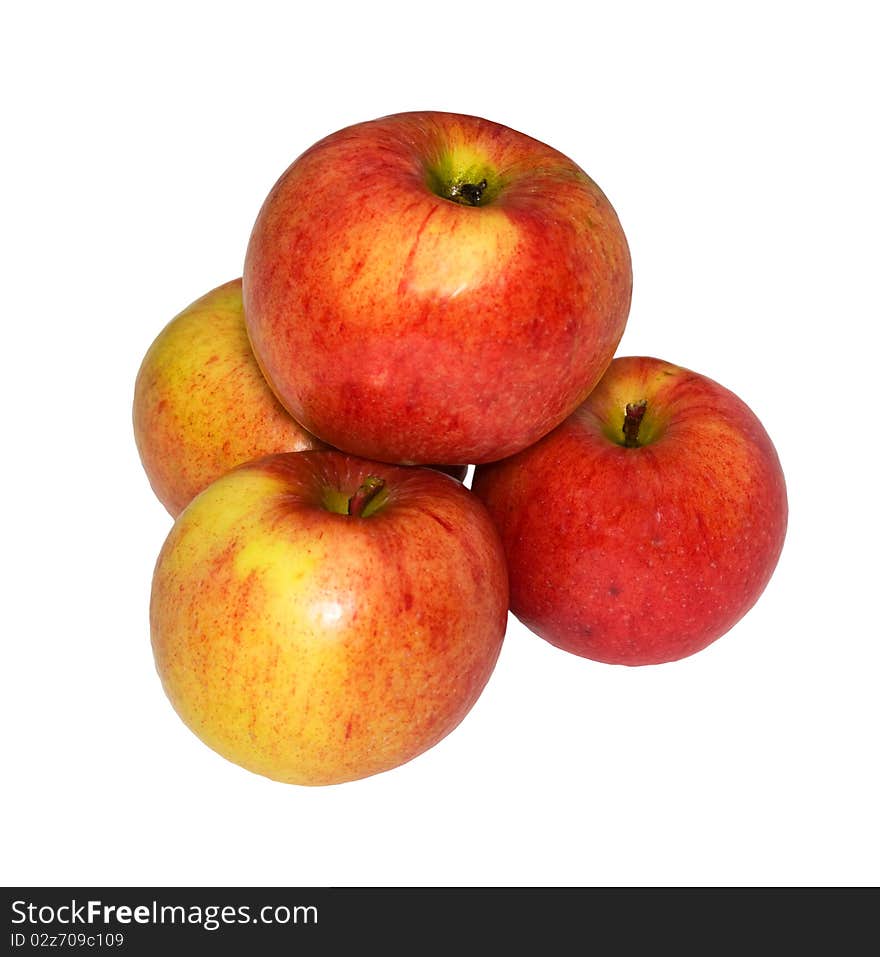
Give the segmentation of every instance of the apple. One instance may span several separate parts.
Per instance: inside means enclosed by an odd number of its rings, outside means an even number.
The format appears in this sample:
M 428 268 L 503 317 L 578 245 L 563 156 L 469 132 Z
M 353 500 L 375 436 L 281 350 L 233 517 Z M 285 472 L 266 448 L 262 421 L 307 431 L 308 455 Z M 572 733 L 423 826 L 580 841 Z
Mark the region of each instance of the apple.
M 508 127 L 472 115 L 425 111 L 386 116 L 337 131 L 308 148 L 284 172 L 264 200 L 249 238 L 242 272 L 247 331 L 263 373 L 291 415 L 328 444 L 353 454 L 394 463 L 486 462 L 516 453 L 553 429 L 585 399 L 613 357 L 628 317 L 632 283 L 630 252 L 618 217 L 603 192 L 578 165 L 557 150 Z
M 305 785 L 326 785 L 351 781 L 396 768 L 448 736 L 475 704 L 496 665 L 507 625 L 508 593 L 505 559 L 498 535 L 482 503 L 463 484 L 437 470 L 373 463 L 331 450 L 276 454 L 243 464 L 215 480 L 179 514 L 157 558 L 150 601 L 151 638 L 156 666 L 167 696 L 184 723 L 208 746 L 239 766 L 277 781 Z
M 475 468 L 471 490 L 484 501 L 500 532 L 508 561 L 512 612 L 533 632 L 565 651 L 601 662 L 634 666 L 665 663 L 697 653 L 724 634 L 756 603 L 778 563 L 787 527 L 787 488 L 775 447 L 754 412 L 739 397 L 708 377 L 652 357 L 616 357 L 589 398 L 563 423 L 535 445 L 506 460 Z
M 249 344 L 244 320 L 240 278 L 221 285 L 190 304 L 164 327 L 146 352 L 136 377 L 132 413 L 134 433 L 139 456 L 153 491 L 171 515 L 176 517 L 196 494 L 229 469 L 248 460 L 276 452 L 323 448 L 327 446 L 299 425 L 281 405 L 263 377 Z

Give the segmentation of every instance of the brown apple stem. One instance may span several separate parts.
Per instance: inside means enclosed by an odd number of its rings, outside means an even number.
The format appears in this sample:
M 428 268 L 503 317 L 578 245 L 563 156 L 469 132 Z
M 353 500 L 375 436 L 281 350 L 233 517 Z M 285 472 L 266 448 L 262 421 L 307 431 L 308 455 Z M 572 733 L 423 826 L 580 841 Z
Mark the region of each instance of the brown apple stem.
M 478 184 L 465 183 L 461 184 L 454 184 L 450 186 L 446 197 L 463 205 L 479 206 L 481 202 L 483 192 L 487 187 L 487 181 L 484 177 Z
M 372 501 L 385 485 L 384 479 L 373 476 L 368 476 L 356 491 L 349 499 L 348 504 L 348 515 L 360 517 L 367 505 Z
M 639 446 L 638 436 L 640 425 L 646 411 L 647 401 L 643 398 L 641 401 L 626 404 L 625 417 L 623 425 L 624 446 L 628 448 L 635 448 Z

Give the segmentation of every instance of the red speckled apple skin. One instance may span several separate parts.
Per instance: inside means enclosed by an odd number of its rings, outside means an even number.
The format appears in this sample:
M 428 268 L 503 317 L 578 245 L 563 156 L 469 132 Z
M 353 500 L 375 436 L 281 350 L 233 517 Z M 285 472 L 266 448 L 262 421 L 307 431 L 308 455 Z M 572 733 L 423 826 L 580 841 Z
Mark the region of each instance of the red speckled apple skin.
M 508 460 L 476 468 L 471 488 L 486 504 L 500 532 L 508 558 L 512 612 L 534 632 L 559 648 L 596 661 L 628 665 L 659 664 L 693 655 L 727 632 L 758 601 L 778 562 L 786 533 L 788 512 L 785 480 L 777 453 L 765 429 L 750 408 L 733 393 L 707 377 L 650 357 L 621 357 L 614 360 L 594 392 L 564 423 L 535 445 Z M 626 403 L 647 398 L 653 439 L 639 448 L 627 448 L 618 442 Z
M 219 286 L 186 307 L 163 328 L 146 353 L 137 374 L 132 409 L 133 430 L 140 457 L 154 493 L 174 518 L 211 482 L 230 469 L 253 458 L 277 452 L 326 448 L 325 444 L 302 428 L 285 410 L 267 384 L 252 353 L 246 331 L 241 296 L 240 278 Z
M 486 462 L 514 453 L 553 429 L 587 396 L 610 361 L 623 332 L 630 305 L 632 280 L 629 249 L 615 211 L 598 186 L 570 159 L 534 139 L 484 119 L 444 113 L 410 113 L 387 117 L 341 130 L 311 147 L 288 168 L 268 195 L 255 222 L 247 250 L 242 281 L 250 339 L 265 376 L 295 419 L 330 445 L 367 458 L 400 463 Z M 496 197 L 484 207 L 463 206 L 431 191 L 427 170 L 446 156 L 487 163 L 504 182 Z

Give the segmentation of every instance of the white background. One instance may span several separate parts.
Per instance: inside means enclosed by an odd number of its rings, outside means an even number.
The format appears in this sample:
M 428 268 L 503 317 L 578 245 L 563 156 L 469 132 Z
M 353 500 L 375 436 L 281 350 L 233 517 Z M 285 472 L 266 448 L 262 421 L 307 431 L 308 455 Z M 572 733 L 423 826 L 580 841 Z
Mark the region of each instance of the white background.
M 0 875 L 6 885 L 864 885 L 879 881 L 878 794 L 877 455 L 878 71 L 869 3 L 668 3 L 274 4 L 21 4 L 3 14 L 2 90 L 3 447 L 3 846 Z M 593 663 L 555 650 L 512 620 L 496 672 L 470 716 L 438 746 L 399 769 L 354 784 L 312 789 L 280 785 L 241 770 L 208 750 L 181 724 L 162 693 L 150 652 L 147 612 L 152 566 L 171 521 L 150 490 L 135 450 L 130 420 L 133 377 L 159 328 L 190 301 L 240 273 L 249 230 L 268 188 L 298 153 L 340 126 L 402 110 L 430 108 L 475 113 L 524 131 L 564 151 L 591 174 L 615 205 L 631 245 L 635 276 L 632 313 L 618 354 L 652 354 L 703 372 L 737 392 L 758 414 L 776 443 L 788 480 L 791 516 L 783 557 L 763 597 L 741 623 L 707 650 L 676 664 L 632 670 Z

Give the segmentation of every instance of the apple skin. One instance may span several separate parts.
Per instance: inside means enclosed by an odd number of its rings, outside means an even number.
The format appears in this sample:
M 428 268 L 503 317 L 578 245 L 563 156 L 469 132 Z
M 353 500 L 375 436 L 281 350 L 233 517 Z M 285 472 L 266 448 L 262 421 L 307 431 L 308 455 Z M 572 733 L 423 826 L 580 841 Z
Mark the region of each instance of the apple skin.
M 243 291 L 249 336 L 265 377 L 294 418 L 330 445 L 367 458 L 399 463 L 485 462 L 507 456 L 533 443 L 569 415 L 591 391 L 610 361 L 623 332 L 630 307 L 632 280 L 630 252 L 617 215 L 605 195 L 581 168 L 557 150 L 505 126 L 469 115 L 424 111 L 387 116 L 336 131 L 301 154 L 280 177 L 262 204 L 248 243 L 243 271 Z M 446 194 L 486 180 L 479 206 L 465 205 Z
M 472 490 L 485 502 L 501 534 L 508 560 L 512 612 L 532 631 L 560 649 L 601 662 L 636 666 L 669 662 L 697 653 L 728 631 L 756 603 L 777 565 L 786 532 L 788 511 L 786 485 L 776 450 L 760 421 L 739 397 L 705 376 L 651 357 L 616 357 L 590 397 L 560 426 L 532 447 L 505 461 L 475 468 Z M 622 445 L 626 405 L 647 400 L 637 448 Z
M 308 786 L 347 782 L 395 768 L 432 747 L 456 727 L 478 699 L 496 664 L 507 625 L 508 597 L 506 565 L 498 535 L 481 502 L 457 480 L 438 471 L 368 462 L 333 451 L 309 451 L 267 456 L 231 470 L 198 495 L 175 521 L 156 562 L 150 604 L 152 648 L 164 689 L 181 719 L 204 743 L 237 765 L 277 781 Z M 347 502 L 368 476 L 385 480 L 384 499 L 373 514 L 349 515 L 330 510 L 328 495 Z
M 240 278 L 221 285 L 190 304 L 163 328 L 144 356 L 135 381 L 132 419 L 137 450 L 153 491 L 172 517 L 176 517 L 197 493 L 229 469 L 251 459 L 276 452 L 326 448 L 325 444 L 300 426 L 280 404 L 263 377 L 249 344 L 244 320 Z

